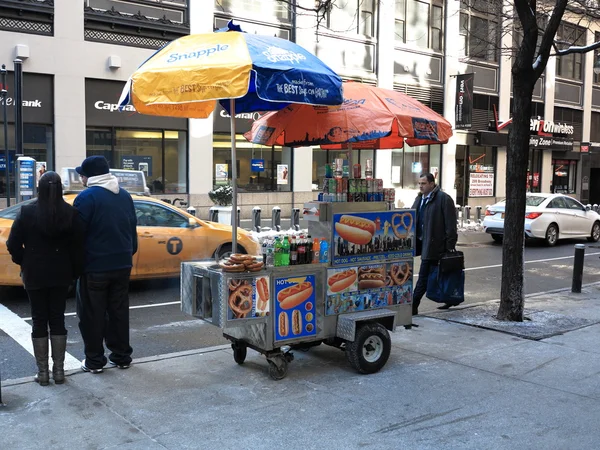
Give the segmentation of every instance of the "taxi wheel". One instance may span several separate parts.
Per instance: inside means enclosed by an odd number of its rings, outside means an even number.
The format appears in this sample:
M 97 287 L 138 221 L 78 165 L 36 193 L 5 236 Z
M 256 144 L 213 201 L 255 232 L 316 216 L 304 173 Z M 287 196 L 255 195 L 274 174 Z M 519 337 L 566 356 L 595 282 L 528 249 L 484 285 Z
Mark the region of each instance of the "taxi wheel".
M 219 260 L 225 258 L 229 256 L 233 253 L 232 250 L 232 244 L 227 244 L 223 245 L 215 251 L 215 259 Z M 238 253 L 246 254 L 247 253 L 245 249 L 241 246 L 238 244 Z

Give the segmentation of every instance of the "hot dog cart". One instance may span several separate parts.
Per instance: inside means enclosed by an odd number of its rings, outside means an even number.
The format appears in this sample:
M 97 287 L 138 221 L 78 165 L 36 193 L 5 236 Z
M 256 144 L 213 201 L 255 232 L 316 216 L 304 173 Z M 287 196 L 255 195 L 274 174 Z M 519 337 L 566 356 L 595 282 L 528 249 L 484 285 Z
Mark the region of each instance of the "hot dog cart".
M 222 328 L 224 337 L 231 341 L 235 362 L 243 364 L 249 347 L 267 356 L 270 377 L 277 380 L 286 377 L 289 362 L 293 360 L 292 349 L 304 350 L 323 343 L 344 350 L 351 365 L 361 373 L 374 373 L 384 366 L 390 354 L 391 342 L 388 332 L 399 326 L 410 328 L 412 321 L 412 291 L 415 221 L 415 210 L 388 210 L 385 202 L 313 202 L 304 205 L 304 217 L 308 220 L 310 236 L 328 241 L 329 255 L 326 263 L 261 268 L 257 271 L 225 272 L 215 260 L 182 263 L 181 273 L 181 293 L 182 311 Z

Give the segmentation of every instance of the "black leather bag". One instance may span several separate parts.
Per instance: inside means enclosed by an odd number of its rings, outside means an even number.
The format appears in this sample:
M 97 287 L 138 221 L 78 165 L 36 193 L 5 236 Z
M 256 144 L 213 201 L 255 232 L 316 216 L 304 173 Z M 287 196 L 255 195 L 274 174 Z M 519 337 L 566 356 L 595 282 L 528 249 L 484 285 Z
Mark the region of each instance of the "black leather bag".
M 439 262 L 439 271 L 442 273 L 449 273 L 464 270 L 464 253 L 460 251 L 453 252 L 449 252 L 443 254 Z

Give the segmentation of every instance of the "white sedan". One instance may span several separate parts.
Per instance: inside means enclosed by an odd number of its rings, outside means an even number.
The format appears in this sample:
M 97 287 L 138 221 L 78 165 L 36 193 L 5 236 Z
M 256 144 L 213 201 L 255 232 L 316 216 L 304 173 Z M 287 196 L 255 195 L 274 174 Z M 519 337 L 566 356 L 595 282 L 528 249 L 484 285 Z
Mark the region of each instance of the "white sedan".
M 526 197 L 525 232 L 526 238 L 543 239 L 549 247 L 555 245 L 559 239 L 570 238 L 586 238 L 591 242 L 597 242 L 600 238 L 600 215 L 571 197 L 559 194 L 528 193 Z M 504 200 L 489 207 L 486 211 L 483 223 L 484 231 L 490 234 L 495 241 L 502 242 L 504 231 L 505 201 Z

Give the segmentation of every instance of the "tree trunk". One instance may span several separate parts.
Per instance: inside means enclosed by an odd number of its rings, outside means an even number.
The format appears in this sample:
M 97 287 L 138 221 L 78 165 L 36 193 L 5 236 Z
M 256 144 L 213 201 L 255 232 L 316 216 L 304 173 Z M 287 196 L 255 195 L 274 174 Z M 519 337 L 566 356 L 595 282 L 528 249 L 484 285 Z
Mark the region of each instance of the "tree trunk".
M 515 321 L 523 321 L 524 295 L 524 230 L 526 195 L 526 184 L 529 153 L 531 107 L 533 88 L 532 71 L 526 71 L 513 74 L 513 119 L 507 151 L 506 184 L 506 196 L 502 264 L 501 303 L 497 315 L 498 320 Z

